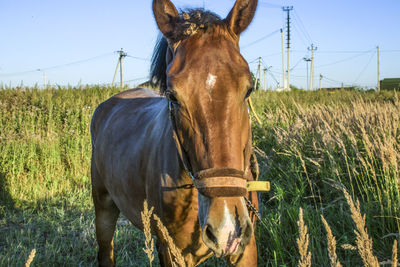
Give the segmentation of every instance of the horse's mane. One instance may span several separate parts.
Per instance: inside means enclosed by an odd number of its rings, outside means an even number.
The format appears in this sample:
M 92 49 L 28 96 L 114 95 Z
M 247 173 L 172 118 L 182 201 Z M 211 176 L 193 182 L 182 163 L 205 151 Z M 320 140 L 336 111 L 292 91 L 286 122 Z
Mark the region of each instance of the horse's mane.
M 219 16 L 209 11 L 206 11 L 202 9 L 189 9 L 180 13 L 181 18 L 175 28 L 175 30 L 172 34 L 174 40 L 179 41 L 183 40 L 194 34 L 200 30 L 206 31 L 216 25 L 224 25 L 224 23 Z M 168 43 L 165 37 L 160 33 L 155 46 L 151 60 L 150 75 L 150 82 L 152 86 L 159 87 L 161 93 L 165 92 L 167 88 L 166 73 L 167 65 L 166 58 L 168 47 Z

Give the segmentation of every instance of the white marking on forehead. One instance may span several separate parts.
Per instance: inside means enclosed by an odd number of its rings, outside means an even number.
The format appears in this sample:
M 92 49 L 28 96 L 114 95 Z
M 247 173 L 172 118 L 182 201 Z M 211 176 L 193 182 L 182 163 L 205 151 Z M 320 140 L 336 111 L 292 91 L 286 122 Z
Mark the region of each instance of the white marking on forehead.
M 210 73 L 209 72 L 206 82 L 206 86 L 208 90 L 211 90 L 215 85 L 217 78 L 218 77 L 214 75 Z

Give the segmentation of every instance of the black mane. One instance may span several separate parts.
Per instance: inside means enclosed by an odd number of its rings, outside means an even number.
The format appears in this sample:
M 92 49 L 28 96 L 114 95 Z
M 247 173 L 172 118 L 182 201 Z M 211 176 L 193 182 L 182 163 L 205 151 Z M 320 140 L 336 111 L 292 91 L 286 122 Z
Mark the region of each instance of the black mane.
M 224 25 L 224 21 L 217 15 L 209 11 L 206 11 L 202 9 L 187 9 L 189 10 L 182 11 L 180 15 L 180 20 L 177 24 L 173 36 L 173 41 L 180 41 L 185 39 L 196 33 L 198 30 L 206 31 L 216 25 Z M 150 75 L 150 84 L 154 87 L 158 87 L 163 94 L 167 88 L 166 75 L 167 64 L 166 59 L 168 48 L 168 42 L 164 36 L 160 33 L 155 46 L 151 60 Z

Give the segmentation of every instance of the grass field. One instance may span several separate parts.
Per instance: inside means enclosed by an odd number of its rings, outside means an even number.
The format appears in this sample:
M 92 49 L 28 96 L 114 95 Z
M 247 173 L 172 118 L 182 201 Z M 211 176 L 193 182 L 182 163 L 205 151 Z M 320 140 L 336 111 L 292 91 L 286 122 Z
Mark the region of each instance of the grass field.
M 252 97 L 258 114 L 264 124 L 253 123 L 253 136 L 261 171 L 260 179 L 271 181 L 272 191 L 262 195 L 262 210 L 264 225 L 259 224 L 256 233 L 258 244 L 260 266 L 296 266 L 300 258 L 296 241 L 299 235 L 299 208 L 303 209 L 304 223 L 308 226 L 309 240 L 309 249 L 313 266 L 329 266 L 328 245 L 321 215 L 325 218 L 336 238 L 338 258 L 343 266 L 363 266 L 363 261 L 357 251 L 348 248 L 356 245 L 355 225 L 345 198 L 340 188 L 345 187 L 352 197 L 360 200 L 362 213 L 366 214 L 366 226 L 373 241 L 373 252 L 380 262 L 390 262 L 394 240 L 399 238 L 400 224 L 400 204 L 399 175 L 400 153 L 400 100 L 395 92 L 352 92 L 348 91 L 320 92 L 293 91 L 284 93 L 268 92 L 256 92 Z M 95 87 L 81 88 L 52 88 L 45 90 L 22 88 L 0 90 L 0 266 L 23 266 L 32 249 L 37 249 L 31 266 L 92 266 L 96 264 L 96 246 L 94 228 L 94 214 L 90 190 L 90 157 L 91 151 L 89 127 L 91 116 L 96 106 L 120 89 Z M 115 239 L 117 264 L 121 266 L 147 266 L 147 258 L 142 249 L 144 245 L 144 235 L 133 228 L 122 216 L 118 223 Z M 211 258 L 204 266 L 213 266 L 222 262 Z

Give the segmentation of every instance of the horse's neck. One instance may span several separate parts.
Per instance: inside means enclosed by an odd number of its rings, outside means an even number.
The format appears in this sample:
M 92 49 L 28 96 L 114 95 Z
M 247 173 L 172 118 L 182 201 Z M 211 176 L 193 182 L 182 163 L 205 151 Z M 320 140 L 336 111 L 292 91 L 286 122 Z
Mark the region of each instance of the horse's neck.
M 160 167 L 161 172 L 163 175 L 168 175 L 171 182 L 177 186 L 192 184 L 190 177 L 185 169 L 185 166 L 181 158 L 179 148 L 178 150 L 179 143 L 178 145 L 174 137 L 174 132 L 172 122 L 169 115 L 168 106 L 166 105 L 154 119 L 153 136 L 154 141 L 153 145 L 159 146 L 155 148 L 160 152 L 155 154 L 154 154 L 156 162 Z

